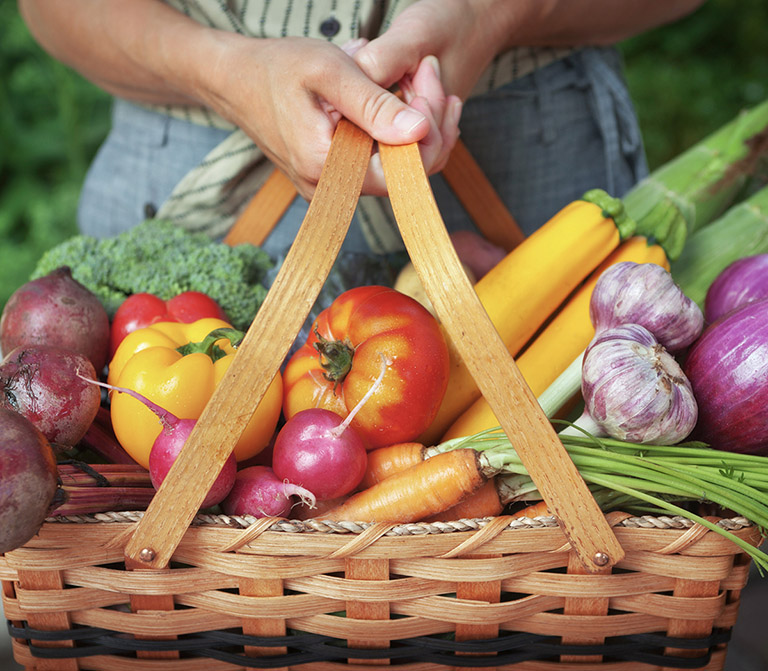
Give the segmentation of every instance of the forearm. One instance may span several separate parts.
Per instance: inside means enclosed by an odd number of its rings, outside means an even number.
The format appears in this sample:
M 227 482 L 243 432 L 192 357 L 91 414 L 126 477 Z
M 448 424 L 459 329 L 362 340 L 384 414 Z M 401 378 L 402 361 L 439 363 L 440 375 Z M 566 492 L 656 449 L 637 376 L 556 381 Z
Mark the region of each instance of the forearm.
M 704 0 L 475 0 L 483 13 L 490 21 L 489 29 L 494 31 L 502 49 L 518 46 L 553 46 L 604 45 L 613 44 L 656 27 L 672 22 L 688 14 L 704 3 Z
M 216 32 L 202 26 L 157 0 L 72 0 L 65 2 L 46 0 L 19 0 L 19 9 L 33 36 L 52 56 L 76 70 L 86 78 L 112 94 L 142 102 L 200 104 L 197 92 L 206 61 L 205 54 L 214 51 Z

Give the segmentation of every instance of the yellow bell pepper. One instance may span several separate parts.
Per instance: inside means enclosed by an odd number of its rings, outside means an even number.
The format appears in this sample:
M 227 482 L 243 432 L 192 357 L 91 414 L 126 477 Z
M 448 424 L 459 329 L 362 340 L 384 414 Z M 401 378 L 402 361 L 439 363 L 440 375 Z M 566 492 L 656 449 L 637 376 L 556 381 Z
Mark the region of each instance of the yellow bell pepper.
M 188 419 L 198 418 L 232 361 L 235 349 L 226 337 L 210 342 L 205 341 L 215 329 L 233 329 L 230 325 L 219 319 L 205 318 L 192 323 L 159 322 L 131 333 L 122 341 L 109 365 L 108 383 L 138 392 L 178 417 Z M 111 392 L 111 419 L 117 440 L 136 462 L 148 469 L 150 450 L 162 428 L 159 418 L 142 403 L 127 394 Z M 241 461 L 254 457 L 269 444 L 280 416 L 282 399 L 282 378 L 278 372 L 234 448 L 236 460 Z

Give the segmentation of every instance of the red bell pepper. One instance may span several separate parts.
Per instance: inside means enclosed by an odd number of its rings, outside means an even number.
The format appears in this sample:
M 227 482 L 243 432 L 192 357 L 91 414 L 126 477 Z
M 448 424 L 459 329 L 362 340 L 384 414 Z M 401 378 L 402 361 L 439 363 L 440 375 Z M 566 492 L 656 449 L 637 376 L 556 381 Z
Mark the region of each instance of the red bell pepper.
M 116 312 L 112 322 L 110 334 L 110 358 L 113 356 L 118 346 L 128 333 L 160 321 L 190 323 L 206 317 L 211 317 L 228 321 L 227 316 L 215 300 L 203 293 L 194 291 L 187 291 L 165 301 L 152 294 L 146 293 L 139 293 L 129 296 L 120 306 Z

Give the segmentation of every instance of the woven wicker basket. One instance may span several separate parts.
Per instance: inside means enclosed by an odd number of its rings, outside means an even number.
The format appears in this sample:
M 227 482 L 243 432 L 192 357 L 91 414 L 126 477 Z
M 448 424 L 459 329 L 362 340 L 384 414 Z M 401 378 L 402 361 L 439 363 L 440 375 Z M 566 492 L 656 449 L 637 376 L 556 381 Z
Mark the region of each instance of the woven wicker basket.
M 627 555 L 609 574 L 585 575 L 554 518 L 466 520 L 449 523 L 365 526 L 197 516 L 177 549 L 169 570 L 125 571 L 122 548 L 140 513 L 115 513 L 46 523 L 34 541 L 0 559 L 4 611 L 11 624 L 15 659 L 29 669 L 170 670 L 177 671 L 252 668 L 291 668 L 324 671 L 364 668 L 366 664 L 386 663 L 408 671 L 442 670 L 448 667 L 510 667 L 518 671 L 707 669 L 722 670 L 729 633 L 736 620 L 740 590 L 746 585 L 749 561 L 732 542 L 685 519 L 608 516 Z M 750 543 L 758 542 L 759 532 L 742 519 L 720 521 Z M 164 600 L 171 611 L 157 610 Z
M 283 358 L 328 273 L 349 224 L 370 152 L 371 141 L 346 121 L 341 123 L 304 225 L 260 313 L 176 463 L 146 511 L 48 520 L 30 543 L 0 557 L 3 603 L 17 661 L 30 669 L 129 671 L 279 668 L 313 671 L 360 670 L 383 664 L 409 671 L 455 668 L 509 668 L 517 671 L 723 669 L 728 633 L 735 624 L 740 592 L 747 580 L 749 559 L 733 542 L 685 519 L 602 514 L 481 310 L 450 246 L 414 147 L 381 149 L 392 201 L 407 247 L 443 324 L 461 353 L 483 352 L 473 374 L 555 516 L 531 520 L 502 517 L 409 525 L 303 522 L 271 518 L 259 520 L 195 514 L 204 495 Z M 752 545 L 760 542 L 760 531 L 743 518 L 718 521 Z M 260 337 L 258 352 L 247 343 Z

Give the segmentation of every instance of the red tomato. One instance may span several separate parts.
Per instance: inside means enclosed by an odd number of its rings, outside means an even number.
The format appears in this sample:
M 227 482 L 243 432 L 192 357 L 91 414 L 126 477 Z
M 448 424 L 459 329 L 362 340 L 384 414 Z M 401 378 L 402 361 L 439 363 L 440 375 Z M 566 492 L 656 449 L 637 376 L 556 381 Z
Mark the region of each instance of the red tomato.
M 434 419 L 446 390 L 449 372 L 448 348 L 436 319 L 415 300 L 393 289 L 382 286 L 365 286 L 346 291 L 319 315 L 306 342 L 288 361 L 283 376 L 284 386 L 283 411 L 287 419 L 306 408 L 325 408 L 345 417 L 353 410 L 383 372 L 382 382 L 351 421 L 362 437 L 368 449 L 415 439 Z
M 160 321 L 191 323 L 199 319 L 210 317 L 228 321 L 226 315 L 217 302 L 203 293 L 189 290 L 165 301 L 154 295 L 147 293 L 137 293 L 126 298 L 117 310 L 112 322 L 110 336 L 110 357 L 113 356 L 118 346 L 128 333 Z

